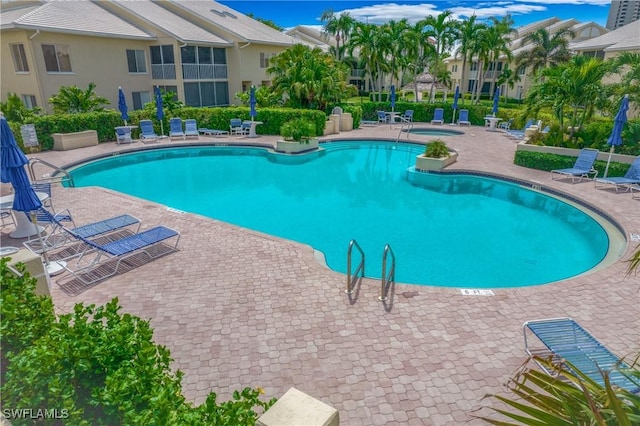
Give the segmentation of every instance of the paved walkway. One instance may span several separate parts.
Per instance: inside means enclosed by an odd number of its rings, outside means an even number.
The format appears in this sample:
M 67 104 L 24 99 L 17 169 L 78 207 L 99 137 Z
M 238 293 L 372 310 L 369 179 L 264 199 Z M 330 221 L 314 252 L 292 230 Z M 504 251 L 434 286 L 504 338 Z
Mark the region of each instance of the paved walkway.
M 622 259 L 603 269 L 557 283 L 537 287 L 495 290 L 495 296 L 465 296 L 457 289 L 397 284 L 388 310 L 378 299 L 379 281 L 363 280 L 355 304 L 344 294 L 345 276 L 325 268 L 316 261 L 312 248 L 193 214 L 180 214 L 158 204 L 95 187 L 70 189 L 55 187 L 54 196 L 56 209 L 69 208 L 79 224 L 121 213 L 138 215 L 146 226 L 164 224 L 181 231 L 180 251 L 88 288 L 69 287 L 69 277 L 64 275 L 54 278 L 52 294 L 57 310 L 67 312 L 78 302 L 102 304 L 117 296 L 126 311 L 151 320 L 157 342 L 170 348 L 175 368 L 184 371 L 184 392 L 193 402 L 202 403 L 209 391 L 217 392 L 220 400 L 229 399 L 233 391 L 247 386 L 263 386 L 267 397 L 279 397 L 292 386 L 338 408 L 343 425 L 438 425 L 481 424 L 470 417 L 474 412 L 487 414 L 485 394 L 504 391 L 504 384 L 525 359 L 521 327 L 525 320 L 571 315 L 616 354 L 625 355 L 640 351 L 640 275 L 625 278 L 626 260 L 637 243 L 630 243 Z M 577 184 L 551 180 L 549 174 L 513 165 L 515 143 L 500 133 L 473 126 L 462 136 L 445 137 L 448 144 L 460 153 L 452 168 L 482 170 L 538 182 L 576 196 L 606 211 L 629 233 L 640 233 L 640 202 L 627 194 L 595 189 L 590 181 Z M 110 144 L 64 152 L 49 152 L 33 155 L 62 166 L 96 155 L 110 154 L 144 146 L 138 142 L 130 146 Z M 340 134 L 345 138 L 396 138 L 397 131 L 381 125 Z M 253 140 L 228 137 L 200 139 L 200 143 L 254 142 L 272 147 L 276 137 L 263 137 Z M 11 229 L 2 229 L 2 245 L 20 243 L 7 237 Z M 412 136 L 412 140 L 426 142 L 430 137 Z M 161 145 L 182 143 L 165 141 Z

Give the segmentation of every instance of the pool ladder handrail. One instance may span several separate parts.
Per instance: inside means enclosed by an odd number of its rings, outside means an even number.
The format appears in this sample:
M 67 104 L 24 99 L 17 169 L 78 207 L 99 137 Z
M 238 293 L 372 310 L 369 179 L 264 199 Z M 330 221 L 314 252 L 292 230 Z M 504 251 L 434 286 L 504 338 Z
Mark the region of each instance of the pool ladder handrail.
M 395 282 L 395 276 L 396 258 L 390 244 L 386 244 L 383 251 L 382 267 L 381 282 L 381 289 L 379 299 L 381 301 L 387 301 L 387 294 L 390 287 L 389 284 Z M 391 265 L 388 275 L 387 272 L 387 258 L 390 253 L 391 257 Z
M 402 134 L 402 133 L 405 129 L 405 125 L 406 126 L 406 130 L 407 138 L 408 139 L 410 134 L 409 129 L 410 131 L 413 127 L 413 121 L 410 121 L 402 117 L 400 117 L 401 123 L 400 129 L 396 140 L 396 143 L 398 143 Z
M 360 273 L 362 277 L 364 277 L 365 269 L 365 255 L 362 249 L 355 239 L 352 239 L 349 244 L 347 256 L 347 287 L 345 293 L 349 294 L 353 294 L 353 289 L 357 280 L 358 273 Z M 361 260 L 352 276 L 351 272 L 352 258 L 352 252 L 354 247 L 358 250 L 361 255 Z
M 44 182 L 42 181 L 51 182 L 68 182 L 70 187 L 75 187 L 74 183 L 73 178 L 66 170 L 52 164 L 46 161 L 39 158 L 29 158 L 28 168 L 31 181 L 34 182 Z M 35 164 L 42 164 L 52 169 L 56 172 L 53 177 L 49 175 L 51 174 L 44 175 L 43 174 L 44 178 L 37 179 L 34 168 Z

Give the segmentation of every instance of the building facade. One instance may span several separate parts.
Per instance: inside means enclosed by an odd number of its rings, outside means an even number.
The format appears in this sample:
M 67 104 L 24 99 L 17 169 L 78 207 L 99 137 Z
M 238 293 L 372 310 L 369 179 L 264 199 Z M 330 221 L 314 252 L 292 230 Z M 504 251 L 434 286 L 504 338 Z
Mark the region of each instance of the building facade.
M 640 20 L 640 0 L 612 0 L 609 11 L 606 28 L 610 30 L 614 30 L 632 22 Z
M 27 0 L 7 2 L 3 0 L 0 18 L 1 48 L 1 99 L 6 100 L 9 93 L 17 93 L 28 107 L 37 106 L 49 109 L 47 100 L 58 92 L 60 87 L 74 85 L 85 89 L 91 81 L 96 84 L 96 94 L 107 98 L 113 107 L 117 106 L 118 87 L 123 87 L 128 105 L 137 110 L 151 100 L 155 86 L 173 93 L 188 106 L 222 106 L 239 103 L 234 94 L 248 90 L 251 85 L 269 85 L 270 79 L 266 72 L 270 58 L 297 43 L 295 39 L 227 7 L 209 0 L 168 0 L 157 2 L 149 0 L 96 2 L 90 1 Z

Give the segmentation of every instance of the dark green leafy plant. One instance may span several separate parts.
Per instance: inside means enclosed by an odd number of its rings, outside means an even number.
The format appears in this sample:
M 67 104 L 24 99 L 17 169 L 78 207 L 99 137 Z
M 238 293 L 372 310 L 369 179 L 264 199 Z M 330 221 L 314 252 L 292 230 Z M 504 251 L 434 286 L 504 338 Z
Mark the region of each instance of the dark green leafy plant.
M 445 142 L 439 139 L 436 139 L 429 142 L 426 146 L 424 154 L 425 157 L 438 158 L 444 158 L 449 156 L 450 154 L 449 150 L 446 145 Z
M 286 140 L 304 143 L 309 143 L 309 139 L 310 139 L 316 136 L 315 124 L 307 119 L 301 118 L 297 118 L 286 122 L 281 126 L 280 131 L 281 136 Z
M 49 102 L 53 107 L 55 114 L 71 114 L 95 111 L 101 111 L 104 109 L 103 105 L 111 103 L 107 98 L 99 96 L 95 93 L 96 84 L 92 82 L 88 85 L 87 89 L 83 90 L 76 86 L 61 86 L 57 94 L 49 98 Z
M 18 95 L 14 93 L 9 93 L 6 102 L 0 102 L 0 110 L 8 121 L 12 121 L 20 123 L 27 123 L 32 121 L 34 117 L 43 114 L 43 110 L 39 107 L 35 107 L 32 109 L 27 108 Z

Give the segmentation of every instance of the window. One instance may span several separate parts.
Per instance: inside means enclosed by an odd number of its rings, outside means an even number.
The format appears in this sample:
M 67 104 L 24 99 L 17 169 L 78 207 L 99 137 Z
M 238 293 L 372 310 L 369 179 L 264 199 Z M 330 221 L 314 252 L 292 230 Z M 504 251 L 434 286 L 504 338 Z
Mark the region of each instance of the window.
M 133 102 L 133 106 L 134 110 L 139 110 L 143 108 L 145 104 L 151 102 L 151 98 L 150 93 L 151 92 L 145 91 L 141 92 L 132 92 Z
M 10 44 L 11 51 L 15 69 L 16 72 L 29 72 L 29 69 L 24 48 L 24 45 L 20 43 L 21 44 Z
M 451 71 L 452 72 L 457 72 L 458 66 L 457 64 L 453 65 L 452 64 Z
M 24 104 L 28 109 L 32 109 L 35 107 L 37 107 L 37 103 L 36 98 L 34 95 L 22 95 L 22 99 Z
M 518 75 L 525 75 L 526 71 L 526 67 L 524 66 L 520 66 L 518 69 Z
M 68 45 L 47 45 L 43 44 L 42 48 L 47 72 L 72 72 L 70 57 L 70 50 Z
M 260 53 L 260 68 L 268 68 L 270 59 L 276 56 L 276 54 L 274 54 Z
M 189 106 L 194 106 L 198 107 L 203 106 L 216 106 L 229 105 L 228 82 L 190 82 L 188 83 L 184 83 L 185 97 L 185 104 Z
M 173 51 L 173 45 L 164 45 L 160 46 L 151 46 L 150 50 L 152 69 L 152 79 L 175 79 L 176 77 L 174 52 Z
M 471 71 L 477 71 L 478 67 L 478 62 L 472 62 L 470 68 Z
M 173 86 L 169 85 L 170 86 L 164 86 L 160 85 L 156 87 L 158 87 L 161 93 L 161 94 L 168 93 L 173 93 L 174 95 L 173 100 L 176 101 L 178 100 L 177 91 L 177 86 Z
M 129 73 L 146 73 L 147 71 L 146 66 L 145 55 L 143 50 L 126 50 L 127 60 Z
M 204 80 L 227 79 L 227 75 L 226 54 L 225 49 L 218 48 L 214 48 L 207 46 L 185 46 L 180 49 L 183 77 L 184 80 Z

